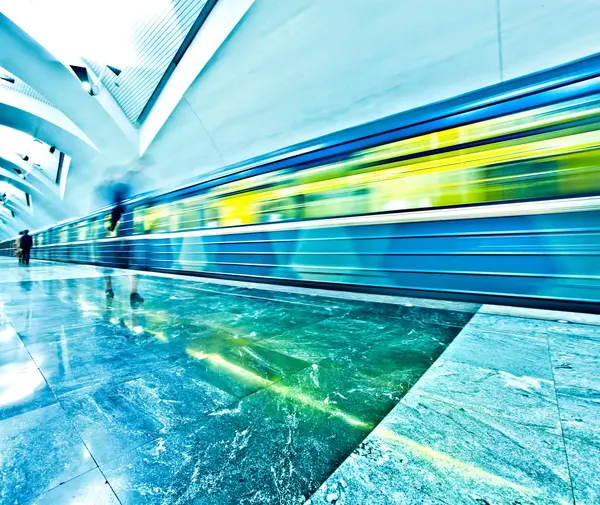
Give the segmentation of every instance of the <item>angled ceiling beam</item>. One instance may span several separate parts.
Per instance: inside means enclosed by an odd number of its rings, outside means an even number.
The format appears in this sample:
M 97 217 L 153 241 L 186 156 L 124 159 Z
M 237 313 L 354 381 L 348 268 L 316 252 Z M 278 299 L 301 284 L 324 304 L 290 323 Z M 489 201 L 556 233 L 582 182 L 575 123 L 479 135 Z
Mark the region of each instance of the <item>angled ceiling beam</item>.
M 72 70 L 66 66 L 19 26 L 5 15 L 0 12 L 0 45 L 3 49 L 0 53 L 0 66 L 28 84 L 39 92 L 83 131 L 99 149 L 102 155 L 114 162 L 123 162 L 137 157 L 137 132 L 108 91 L 100 90 L 99 96 L 92 96 L 85 91 L 81 83 Z M 80 62 L 69 62 L 74 65 Z
M 0 205 L 0 217 L 1 217 L 4 219 L 10 218 L 8 219 L 14 219 L 14 217 L 10 209 L 9 209 L 4 205 Z
M 3 206 L 7 209 L 11 210 L 15 214 L 15 218 L 21 221 L 25 225 L 32 228 L 35 226 L 35 221 L 30 211 L 27 207 L 16 200 L 7 200 Z
M 22 219 L 20 216 L 14 215 L 12 213 L 9 209 L 1 205 L 0 206 L 0 219 L 15 230 L 28 229 L 31 224 L 31 220 L 27 221 Z
M 4 203 L 3 206 L 11 210 L 17 215 L 31 215 L 32 213 L 31 208 L 28 207 L 18 199 L 13 199 L 9 197 Z
M 0 234 L 3 238 L 4 239 L 12 237 L 18 234 L 18 230 L 12 222 L 2 221 L 4 220 L 0 219 Z
M 31 195 L 36 204 L 37 209 L 52 219 L 63 219 L 65 215 L 61 200 L 56 196 L 47 192 L 43 186 L 39 188 L 39 183 L 35 179 L 25 180 L 18 176 L 11 168 L 7 168 L 0 166 L 0 180 L 8 183 L 20 190 Z M 0 158 L 0 165 L 2 164 L 2 158 Z
M 149 110 L 140 128 L 139 153 L 142 156 L 165 123 L 188 89 L 227 38 L 252 6 L 255 0 L 219 0 L 212 9 L 208 17 L 201 26 L 198 32 L 181 58 Z
M 91 140 L 68 118 L 57 109 L 35 99 L 7 89 L 0 88 L 0 124 L 23 132 L 41 140 L 47 144 L 55 146 L 61 151 L 67 154 L 72 158 L 90 161 L 98 156 L 98 150 Z
M 40 191 L 57 198 L 60 199 L 60 193 L 59 186 L 51 181 L 28 163 L 20 159 L 15 155 L 7 154 L 6 156 L 0 155 L 0 166 L 16 173 L 24 173 L 28 182 L 34 186 Z

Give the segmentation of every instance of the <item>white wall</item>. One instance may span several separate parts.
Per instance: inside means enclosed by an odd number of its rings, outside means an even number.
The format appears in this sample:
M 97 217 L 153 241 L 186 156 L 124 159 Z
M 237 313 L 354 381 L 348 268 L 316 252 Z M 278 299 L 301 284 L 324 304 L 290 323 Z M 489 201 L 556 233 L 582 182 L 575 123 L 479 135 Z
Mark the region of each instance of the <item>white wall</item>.
M 596 0 L 500 0 L 500 19 L 504 78 L 509 79 L 556 66 L 600 51 L 600 1 Z
M 168 186 L 210 170 L 338 130 L 447 98 L 521 75 L 551 67 L 600 51 L 600 0 L 594 0 L 348 0 L 257 0 L 248 13 L 190 88 L 146 153 L 147 179 L 152 187 Z
M 186 104 L 197 117 L 178 111 L 170 118 L 148 153 L 158 167 L 173 153 L 164 143 L 177 142 L 173 160 L 180 168 L 175 177 L 186 178 L 205 170 L 217 168 L 224 161 L 229 164 L 321 135 L 455 95 L 496 82 L 500 79 L 496 7 L 496 0 L 462 0 L 458 2 L 443 0 L 404 1 L 400 0 L 257 0 L 230 38 L 185 95 Z M 191 139 L 196 139 L 204 148 L 197 158 L 181 153 L 181 143 L 173 139 L 184 137 L 191 152 L 199 149 Z M 215 145 L 205 146 L 205 127 Z

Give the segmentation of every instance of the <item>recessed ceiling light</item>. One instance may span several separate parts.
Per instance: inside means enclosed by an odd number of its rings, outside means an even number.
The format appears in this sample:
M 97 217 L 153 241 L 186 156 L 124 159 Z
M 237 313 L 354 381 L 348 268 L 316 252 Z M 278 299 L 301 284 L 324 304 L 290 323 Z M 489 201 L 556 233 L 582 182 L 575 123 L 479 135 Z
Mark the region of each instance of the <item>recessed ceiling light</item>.
M 90 95 L 94 96 L 99 93 L 99 89 L 91 80 L 87 68 L 85 67 L 75 65 L 71 65 L 71 68 L 77 77 L 80 81 L 83 87 Z

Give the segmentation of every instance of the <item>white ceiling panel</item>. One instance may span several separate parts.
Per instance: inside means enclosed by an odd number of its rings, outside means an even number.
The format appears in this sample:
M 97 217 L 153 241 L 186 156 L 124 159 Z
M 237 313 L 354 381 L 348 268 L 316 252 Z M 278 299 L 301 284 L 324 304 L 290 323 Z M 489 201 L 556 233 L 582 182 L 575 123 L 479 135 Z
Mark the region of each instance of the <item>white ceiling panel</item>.
M 0 76 L 6 79 L 0 79 L 0 86 L 7 89 L 18 92 L 22 94 L 36 99 L 49 105 L 52 105 L 45 97 L 33 88 L 21 80 L 17 78 L 12 74 L 0 67 Z M 10 79 L 14 80 L 14 83 L 9 81 Z
M 131 122 L 135 124 L 195 22 L 206 6 L 215 2 L 206 0 L 105 0 L 95 5 L 79 0 L 0 0 L 0 7 L 5 8 L 14 19 L 23 21 L 23 26 L 45 47 L 60 60 L 67 64 L 81 65 L 81 59 L 91 69 L 116 100 Z M 19 90 L 34 97 L 35 91 L 20 82 L 15 84 Z M 107 66 L 119 69 L 121 74 L 115 75 Z M 4 80 L 0 85 L 8 87 Z M 38 92 L 36 98 L 43 99 Z
M 84 54 L 83 58 L 118 102 L 132 123 L 136 122 L 198 16 L 206 4 L 206 0 L 173 0 L 169 2 L 150 2 L 142 19 L 131 24 L 129 38 L 129 61 L 125 58 L 117 58 L 113 62 L 108 55 L 103 58 L 91 58 Z M 106 65 L 118 68 L 122 72 L 117 77 Z M 110 36 L 109 28 L 106 36 Z

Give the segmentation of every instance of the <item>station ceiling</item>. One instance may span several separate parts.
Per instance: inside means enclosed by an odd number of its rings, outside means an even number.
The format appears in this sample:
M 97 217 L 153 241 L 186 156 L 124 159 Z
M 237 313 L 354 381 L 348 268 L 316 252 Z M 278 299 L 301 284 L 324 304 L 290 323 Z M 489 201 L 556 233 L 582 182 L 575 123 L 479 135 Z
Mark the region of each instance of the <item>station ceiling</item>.
M 210 29 L 211 20 L 222 42 L 252 5 L 253 0 L 109 0 L 93 4 L 76 0 L 0 0 L 0 143 L 0 173 L 7 198 L 23 200 L 21 193 L 31 186 L 45 193 L 48 209 L 41 206 L 42 199 L 34 199 L 38 215 L 57 216 L 56 208 L 63 208 L 64 183 L 68 170 L 83 166 L 96 173 L 103 167 L 132 164 L 142 154 L 210 56 L 196 52 L 204 63 L 195 65 L 184 58 L 202 30 Z M 153 108 L 161 98 L 169 104 L 158 114 L 154 114 Z M 6 186 L 14 184 L 14 174 L 22 181 L 20 189 L 10 190 Z M 183 84 L 169 88 L 170 81 L 183 74 Z M 8 229 L 5 217 L 0 217 L 0 236 Z M 25 198 L 25 206 L 31 205 L 32 198 Z M 47 182 L 55 186 L 48 193 Z M 12 230 L 21 225 L 13 223 Z

